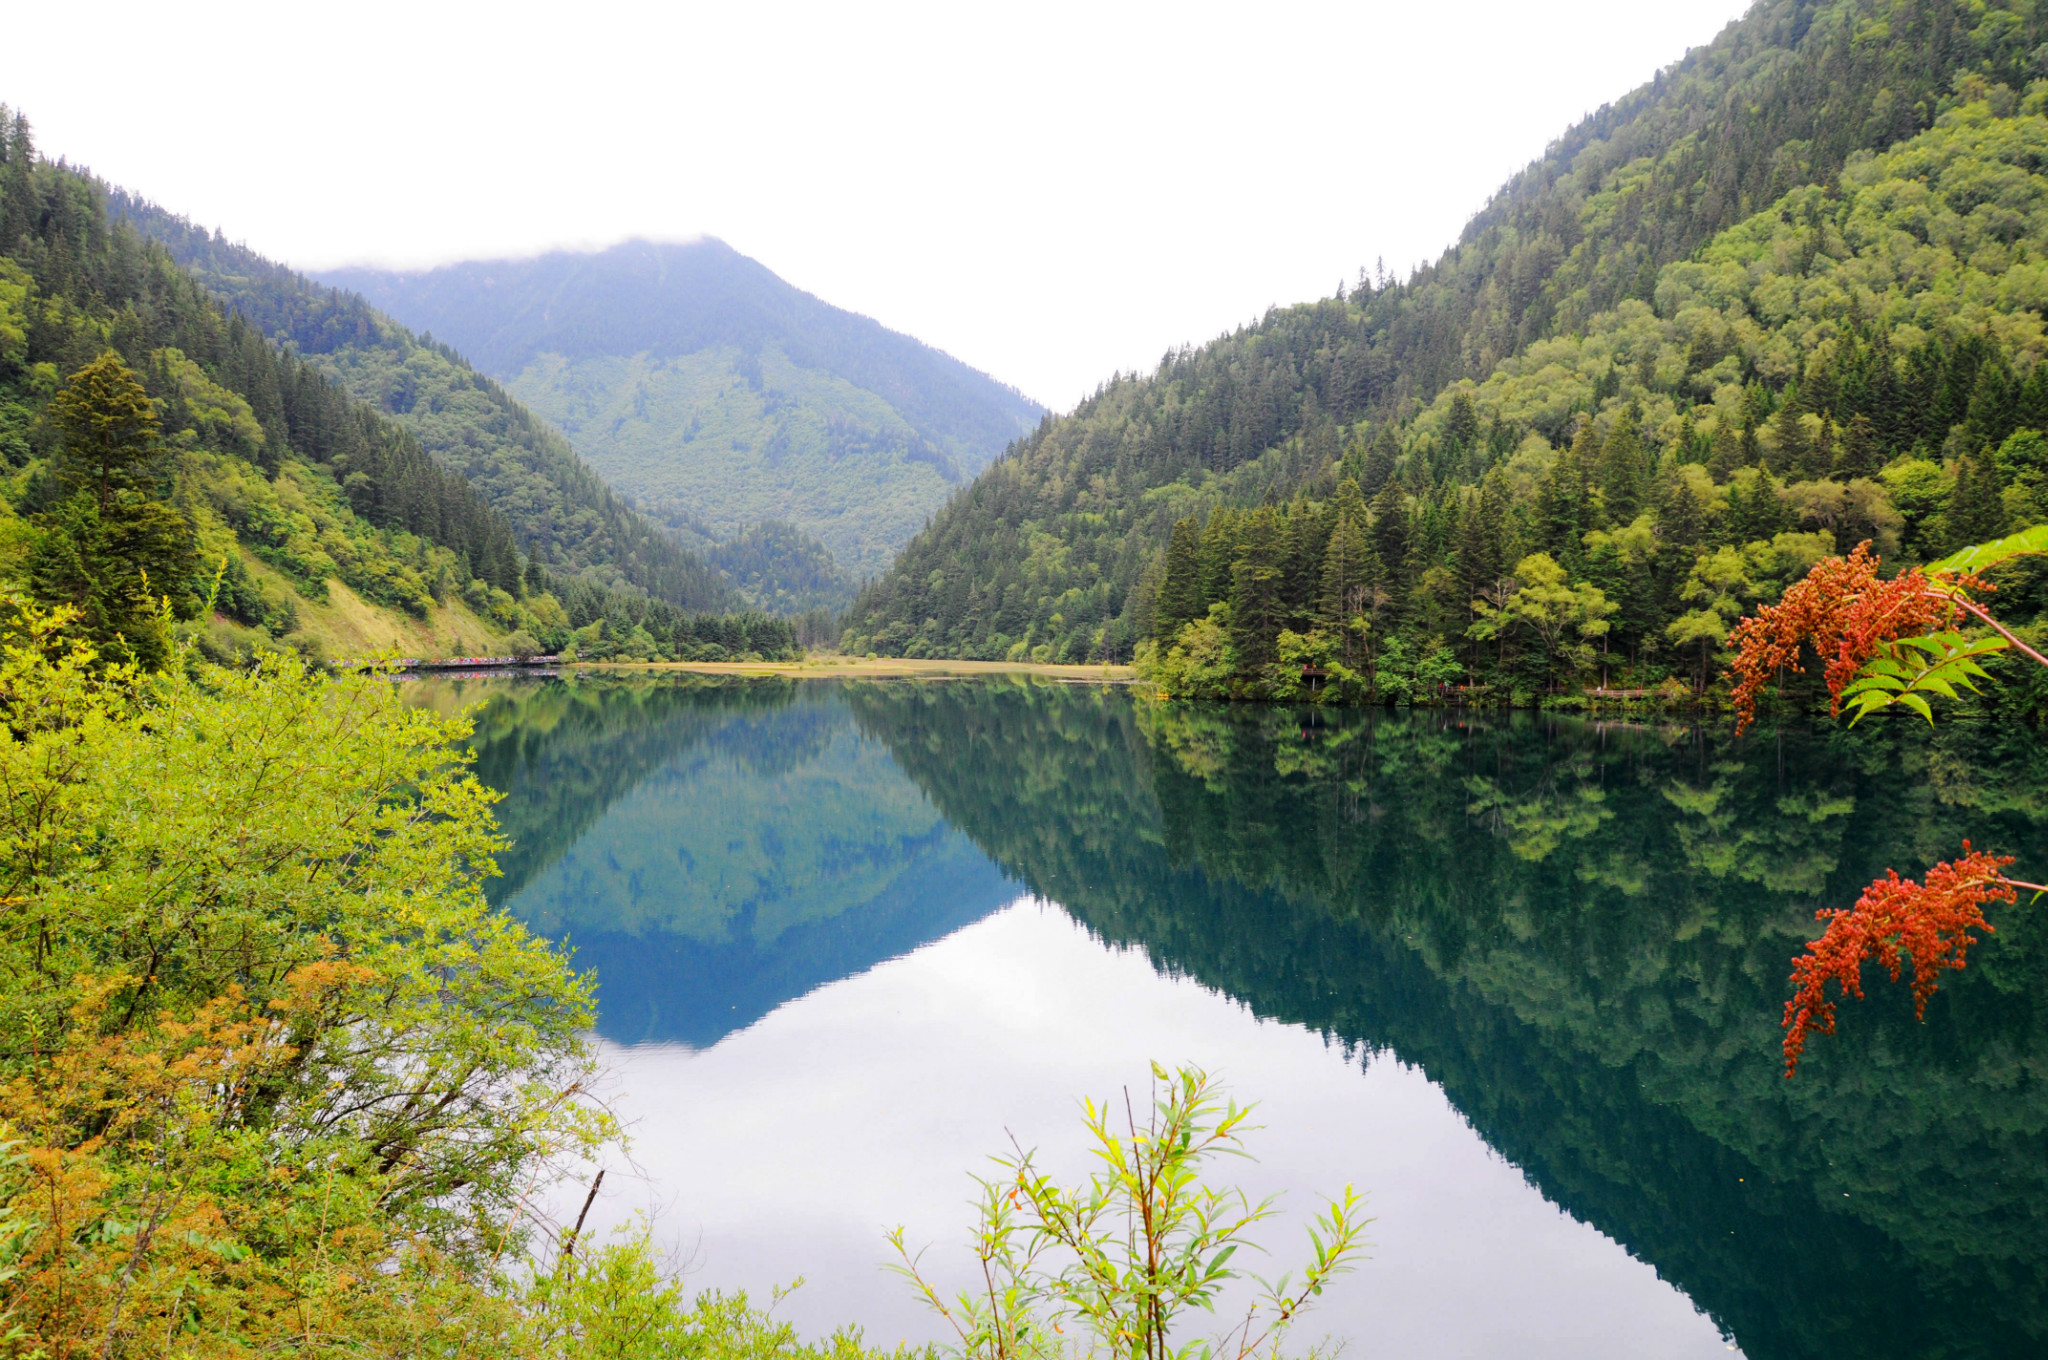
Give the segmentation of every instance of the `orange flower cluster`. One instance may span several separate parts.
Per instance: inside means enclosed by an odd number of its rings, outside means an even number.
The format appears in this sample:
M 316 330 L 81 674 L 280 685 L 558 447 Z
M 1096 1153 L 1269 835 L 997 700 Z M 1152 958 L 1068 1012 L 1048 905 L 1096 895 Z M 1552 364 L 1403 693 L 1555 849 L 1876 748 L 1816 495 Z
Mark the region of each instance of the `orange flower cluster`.
M 1825 994 L 1828 980 L 1837 981 L 1843 996 L 1863 997 L 1860 981 L 1862 964 L 1874 956 L 1885 964 L 1894 982 L 1900 978 L 1902 953 L 1912 956 L 1916 1015 L 1921 1017 L 1942 969 L 1962 969 L 1976 929 L 1992 931 L 1981 910 L 1986 902 L 2014 903 L 2017 885 L 2003 874 L 2014 858 L 1973 851 L 1965 840 L 1963 858 L 1931 867 L 1924 886 L 1891 871 L 1868 887 L 1852 910 L 1820 910 L 1815 919 L 1828 921 L 1826 932 L 1795 961 L 1791 980 L 1798 986 L 1784 1013 L 1786 1077 L 1793 1075 L 1809 1032 L 1834 1033 L 1834 1002 Z
M 1885 582 L 1877 578 L 1879 561 L 1866 540 L 1846 558 L 1828 558 L 1814 565 L 1808 576 L 1788 589 L 1779 604 L 1760 606 L 1755 615 L 1739 621 L 1731 636 L 1738 653 L 1730 669 L 1736 680 L 1732 699 L 1738 715 L 1738 735 L 1754 723 L 1758 696 L 1782 667 L 1801 673 L 1800 648 L 1809 641 L 1818 655 L 1827 659 L 1824 678 L 1838 715 L 1841 691 L 1880 649 L 1899 638 L 1924 633 L 1950 616 L 1954 606 L 1948 594 L 1936 589 L 1917 567 Z M 1985 586 L 1977 577 L 1963 577 L 1942 584 Z

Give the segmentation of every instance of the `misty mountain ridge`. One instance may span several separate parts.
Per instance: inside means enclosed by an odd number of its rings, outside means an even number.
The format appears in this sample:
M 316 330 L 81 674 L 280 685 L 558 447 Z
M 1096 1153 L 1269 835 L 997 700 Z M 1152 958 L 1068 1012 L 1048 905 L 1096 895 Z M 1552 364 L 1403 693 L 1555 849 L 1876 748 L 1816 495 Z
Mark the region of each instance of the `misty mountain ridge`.
M 844 571 L 865 574 L 880 570 L 950 495 L 1038 422 L 1045 410 L 1022 394 L 938 350 L 796 288 L 722 241 L 706 238 L 682 244 L 631 240 L 597 252 L 558 251 L 530 258 L 465 262 L 422 271 L 337 269 L 318 276 L 452 346 L 565 432 L 582 456 L 641 509 L 683 535 L 731 539 L 765 520 L 786 523 L 824 543 Z

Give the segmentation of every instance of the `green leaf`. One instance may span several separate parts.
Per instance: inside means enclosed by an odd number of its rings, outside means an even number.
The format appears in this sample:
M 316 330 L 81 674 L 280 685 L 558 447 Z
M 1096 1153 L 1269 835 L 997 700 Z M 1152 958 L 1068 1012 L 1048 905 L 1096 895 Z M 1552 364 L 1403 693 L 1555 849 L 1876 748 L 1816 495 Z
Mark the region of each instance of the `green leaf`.
M 1966 547 L 1930 565 L 1925 571 L 1930 575 L 1937 573 L 1972 574 L 2021 555 L 2048 553 L 2048 524 L 2041 524 L 1991 542 Z
M 1841 692 L 1841 699 L 1851 707 L 1850 726 L 1874 711 L 1902 702 L 1932 721 L 1932 711 L 1925 697 L 1928 693 L 1956 700 L 1958 686 L 1976 692 L 1976 679 L 1990 677 L 1976 659 L 2006 649 L 2011 644 L 1999 635 L 1973 639 L 1952 630 L 1898 639 L 1887 650 L 1873 657 Z

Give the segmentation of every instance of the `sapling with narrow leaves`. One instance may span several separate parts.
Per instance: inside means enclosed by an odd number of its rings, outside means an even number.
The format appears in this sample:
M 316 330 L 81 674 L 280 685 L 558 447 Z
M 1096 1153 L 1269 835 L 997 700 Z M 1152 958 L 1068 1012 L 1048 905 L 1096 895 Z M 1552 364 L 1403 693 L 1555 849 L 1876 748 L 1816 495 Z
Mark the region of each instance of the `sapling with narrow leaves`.
M 1154 1093 L 1146 1121 L 1138 1121 L 1128 1089 L 1121 1110 L 1089 1100 L 1082 1108 L 1099 1166 L 1083 1185 L 1065 1187 L 1037 1168 L 1033 1154 L 1020 1148 L 994 1159 L 1000 1173 L 977 1181 L 981 1189 L 973 1238 L 980 1283 L 948 1300 L 931 1281 L 897 1229 L 889 1236 L 900 1260 L 895 1266 L 954 1331 L 961 1360 L 1029 1360 L 1074 1356 L 1157 1360 L 1274 1360 L 1296 1320 L 1334 1276 L 1348 1271 L 1362 1248 L 1361 1198 L 1349 1187 L 1317 1216 L 1309 1230 L 1310 1258 L 1299 1275 L 1267 1280 L 1241 1273 L 1234 1261 L 1244 1249 L 1258 1249 L 1247 1232 L 1276 1212 L 1273 1199 L 1252 1202 L 1241 1190 L 1205 1180 L 1207 1164 L 1218 1156 L 1245 1156 L 1241 1138 L 1252 1110 L 1227 1098 L 1215 1078 L 1195 1066 L 1171 1071 L 1153 1064 Z M 1226 1284 L 1241 1277 L 1253 1280 L 1257 1290 L 1244 1315 L 1218 1337 L 1183 1337 L 1178 1329 L 1191 1309 L 1213 1314 Z

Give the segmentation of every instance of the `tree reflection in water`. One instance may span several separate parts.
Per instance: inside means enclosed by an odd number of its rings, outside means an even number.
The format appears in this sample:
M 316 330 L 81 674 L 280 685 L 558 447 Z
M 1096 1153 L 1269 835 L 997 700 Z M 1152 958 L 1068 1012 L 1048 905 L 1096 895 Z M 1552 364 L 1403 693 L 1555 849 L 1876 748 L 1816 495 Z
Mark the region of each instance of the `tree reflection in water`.
M 2032 742 L 1959 721 L 1931 735 L 1903 723 L 1756 732 L 1645 727 L 1545 717 L 1149 705 L 1120 690 L 1003 682 L 930 684 L 596 683 L 492 688 L 478 728 L 479 774 L 511 795 L 500 810 L 515 842 L 499 898 L 597 963 L 608 1034 L 706 1044 L 789 999 L 975 920 L 1024 888 L 1058 903 L 1100 937 L 1242 1001 L 1260 1016 L 1307 1026 L 1364 1053 L 1390 1052 L 1433 1078 L 1483 1137 L 1556 1203 L 1654 1265 L 1758 1360 L 1822 1355 L 2002 1356 L 2039 1353 L 2048 1334 L 2047 1028 L 2037 999 L 2048 956 L 2038 911 L 2015 907 L 1915 1024 L 1906 988 L 1874 987 L 1784 1082 L 1778 1040 L 1789 967 L 1820 906 L 1843 905 L 1888 863 L 1910 872 L 1971 840 L 2038 870 L 2048 764 Z
M 1762 731 L 1737 743 L 1724 732 L 1636 727 L 1543 717 L 1144 705 L 1119 694 L 1028 686 L 863 687 L 849 694 L 854 710 L 955 825 L 1035 891 L 1058 901 L 1108 942 L 1140 946 L 1160 968 L 1189 975 L 1271 1016 L 1418 1065 L 1546 1195 L 1654 1264 L 1755 1356 L 2037 1354 L 2048 1327 L 2048 1138 L 2048 1042 L 2036 982 L 2048 968 L 2038 914 L 2018 908 L 1916 1025 L 1905 989 L 1875 986 L 1786 1083 L 1778 1045 L 1788 963 L 1821 906 L 1848 900 L 1887 863 L 1951 855 L 1963 838 L 2024 855 L 2039 845 L 2047 784 L 2041 751 L 1979 726 Z

